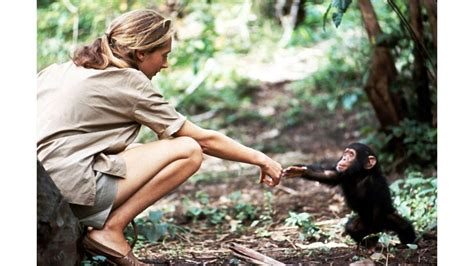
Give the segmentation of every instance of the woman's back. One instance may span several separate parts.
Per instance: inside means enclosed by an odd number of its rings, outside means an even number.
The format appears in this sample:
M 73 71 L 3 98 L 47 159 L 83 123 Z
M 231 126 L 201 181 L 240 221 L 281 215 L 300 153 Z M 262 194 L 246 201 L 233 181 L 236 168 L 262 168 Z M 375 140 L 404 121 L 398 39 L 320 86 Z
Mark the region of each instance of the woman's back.
M 151 83 L 143 73 L 131 68 L 121 68 L 111 67 L 101 70 L 78 67 L 71 62 L 56 64 L 49 67 L 38 74 L 37 125 L 37 149 L 38 157 L 63 194 L 71 203 L 82 204 L 93 204 L 95 183 L 94 170 L 118 176 L 125 177 L 125 163 L 116 154 L 125 149 L 136 137 L 140 128 L 140 123 L 147 123 L 143 120 L 155 120 L 160 123 L 156 110 L 152 105 L 163 105 L 159 108 L 171 113 L 171 117 L 178 117 L 175 110 L 167 104 L 158 93 L 153 90 Z

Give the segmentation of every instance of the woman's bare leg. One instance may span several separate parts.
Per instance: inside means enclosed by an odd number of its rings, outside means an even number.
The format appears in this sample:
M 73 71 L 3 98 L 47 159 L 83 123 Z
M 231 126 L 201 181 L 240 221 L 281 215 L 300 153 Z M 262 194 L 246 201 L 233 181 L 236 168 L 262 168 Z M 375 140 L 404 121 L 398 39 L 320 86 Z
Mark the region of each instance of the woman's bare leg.
M 123 151 L 121 154 L 125 161 L 127 166 L 127 174 L 126 179 L 119 180 L 117 194 L 114 203 L 114 208 L 107 220 L 102 230 L 93 230 L 89 233 L 89 237 L 125 255 L 130 248 L 123 234 L 123 230 L 131 220 L 148 207 L 164 196 L 182 183 L 198 170 L 202 161 L 202 152 L 201 148 L 197 142 L 190 138 L 184 137 L 181 137 L 170 140 L 164 140 L 142 145 L 138 147 Z

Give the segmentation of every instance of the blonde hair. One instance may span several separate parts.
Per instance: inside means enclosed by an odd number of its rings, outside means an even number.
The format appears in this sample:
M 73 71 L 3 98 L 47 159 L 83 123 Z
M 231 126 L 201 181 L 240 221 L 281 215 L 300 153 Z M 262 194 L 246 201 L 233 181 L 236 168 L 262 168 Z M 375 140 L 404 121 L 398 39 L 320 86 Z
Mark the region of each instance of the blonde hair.
M 174 29 L 170 19 L 165 18 L 155 11 L 148 9 L 129 11 L 114 19 L 102 37 L 98 38 L 90 45 L 81 47 L 74 52 L 73 61 L 77 66 L 82 66 L 87 68 L 104 69 L 111 65 L 120 68 L 128 68 L 126 67 L 138 68 L 135 51 L 152 52 L 159 48 L 163 47 L 169 39 L 171 39 L 174 33 Z

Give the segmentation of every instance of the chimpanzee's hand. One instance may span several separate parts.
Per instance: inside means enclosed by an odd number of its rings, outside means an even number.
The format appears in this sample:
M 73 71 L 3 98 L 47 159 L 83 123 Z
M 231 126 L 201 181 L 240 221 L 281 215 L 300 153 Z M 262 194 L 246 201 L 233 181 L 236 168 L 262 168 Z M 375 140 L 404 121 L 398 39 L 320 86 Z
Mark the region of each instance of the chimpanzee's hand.
M 304 174 L 307 169 L 307 167 L 303 165 L 295 165 L 286 168 L 283 170 L 283 174 L 282 177 L 285 178 L 289 178 L 300 177 Z

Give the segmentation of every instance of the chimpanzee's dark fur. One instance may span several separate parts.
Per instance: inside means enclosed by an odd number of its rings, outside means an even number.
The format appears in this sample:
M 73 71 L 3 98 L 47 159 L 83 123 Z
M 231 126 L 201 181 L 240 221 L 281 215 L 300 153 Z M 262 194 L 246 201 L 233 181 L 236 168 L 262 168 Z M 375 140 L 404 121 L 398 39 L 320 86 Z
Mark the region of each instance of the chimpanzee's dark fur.
M 398 214 L 393 206 L 388 184 L 382 172 L 378 162 L 370 169 L 365 169 L 364 166 L 367 162 L 369 155 L 377 156 L 366 144 L 354 143 L 346 147 L 356 151 L 356 159 L 346 171 L 339 173 L 336 169 L 337 162 L 333 167 L 325 169 L 316 164 L 308 165 L 306 171 L 301 177 L 306 179 L 323 183 L 333 186 L 340 185 L 344 194 L 347 205 L 358 215 L 348 221 L 345 227 L 347 233 L 359 244 L 365 236 L 387 230 L 395 231 L 402 243 L 413 243 L 416 237 L 412 223 Z M 370 237 L 364 244 L 368 246 L 375 244 L 378 239 L 377 237 Z

